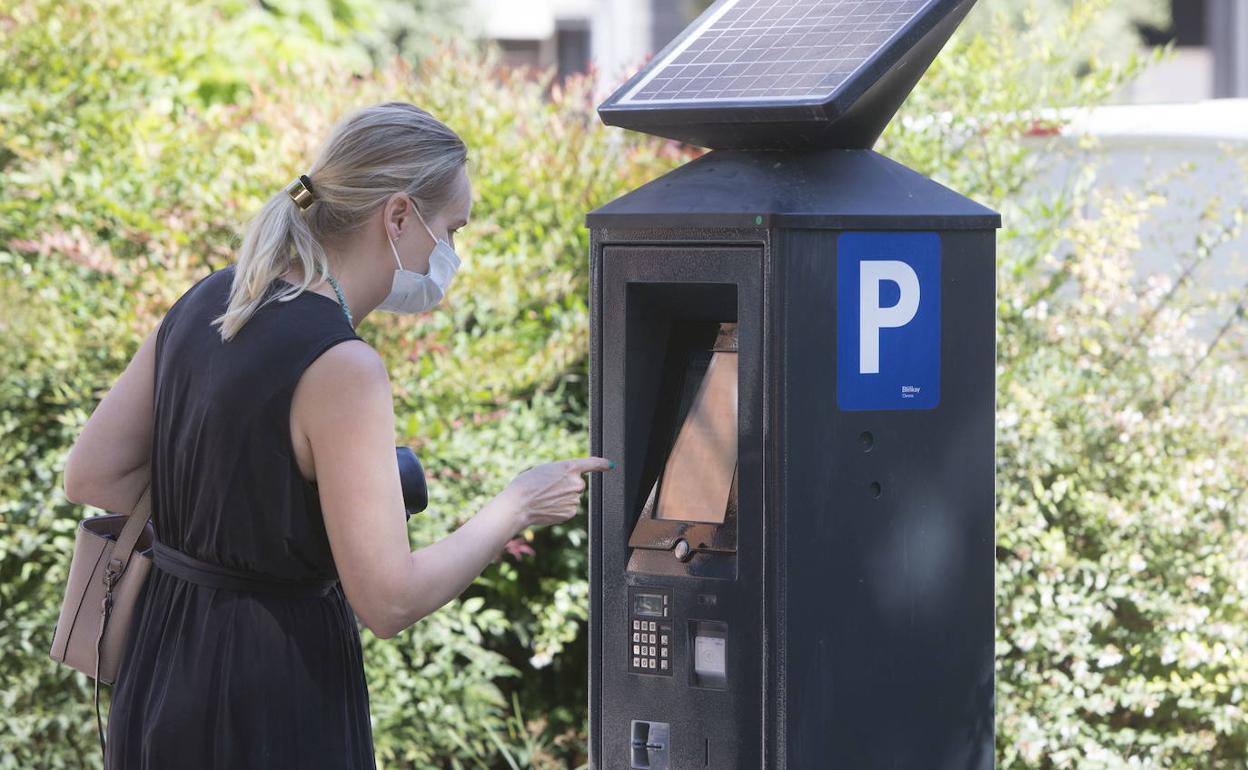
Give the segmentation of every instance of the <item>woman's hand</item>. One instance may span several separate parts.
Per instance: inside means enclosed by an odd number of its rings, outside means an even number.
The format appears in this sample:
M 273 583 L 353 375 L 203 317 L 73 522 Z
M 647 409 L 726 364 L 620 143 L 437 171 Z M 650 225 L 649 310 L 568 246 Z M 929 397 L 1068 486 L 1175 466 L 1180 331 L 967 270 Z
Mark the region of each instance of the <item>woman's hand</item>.
M 517 475 L 500 494 L 515 508 L 520 529 L 535 526 L 554 524 L 568 520 L 577 513 L 581 495 L 585 489 L 585 481 L 581 474 L 588 472 L 603 471 L 613 468 L 614 464 L 603 458 L 591 457 L 568 459 L 533 466 Z

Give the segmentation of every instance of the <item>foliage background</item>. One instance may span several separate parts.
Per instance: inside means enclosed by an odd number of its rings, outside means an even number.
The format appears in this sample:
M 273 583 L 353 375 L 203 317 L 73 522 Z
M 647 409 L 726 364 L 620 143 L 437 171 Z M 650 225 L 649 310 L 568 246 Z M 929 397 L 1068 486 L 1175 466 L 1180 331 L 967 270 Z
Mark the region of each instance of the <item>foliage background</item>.
M 239 0 L 0 0 L 0 462 L 0 768 L 93 766 L 98 760 L 88 680 L 47 659 L 75 525 L 88 512 L 65 501 L 60 485 L 64 457 L 78 430 L 161 313 L 197 278 L 230 262 L 247 216 L 307 163 L 328 126 L 348 108 L 385 99 L 408 99 L 438 114 L 466 138 L 477 197 L 473 222 L 456 241 L 466 259 L 453 292 L 438 310 L 411 321 L 374 313 L 360 330 L 386 357 L 395 389 L 399 439 L 417 448 L 430 476 L 431 508 L 410 523 L 413 547 L 456 528 L 523 466 L 586 451 L 587 210 L 688 159 L 696 151 L 602 128 L 583 80 L 555 86 L 547 75 L 500 70 L 494 57 L 470 47 L 428 48 L 438 23 L 453 33 L 452 4 L 362 0 L 250 3 Z M 998 762 L 1002 768 L 1243 768 L 1248 757 L 1243 691 L 1248 672 L 1246 479 L 1244 287 L 1203 290 L 1199 272 L 1214 245 L 1241 227 L 1244 200 L 1213 192 L 1198 216 L 1206 226 L 1170 276 L 1136 274 L 1140 224 L 1164 199 L 1164 189 L 1110 190 L 1086 162 L 1058 193 L 1038 191 L 1033 182 L 1060 149 L 1043 138 L 1056 120 L 1044 108 L 1104 103 L 1147 62 L 1102 40 L 1121 7 L 1100 0 L 978 8 L 886 133 L 879 150 L 1003 212 L 999 268 L 998 517 Z M 462 598 L 390 641 L 363 634 L 379 766 L 389 768 L 576 767 L 584 757 L 587 591 L 583 518 L 517 540 Z M 1209 311 L 1222 320 L 1213 338 L 1196 337 L 1193 318 Z

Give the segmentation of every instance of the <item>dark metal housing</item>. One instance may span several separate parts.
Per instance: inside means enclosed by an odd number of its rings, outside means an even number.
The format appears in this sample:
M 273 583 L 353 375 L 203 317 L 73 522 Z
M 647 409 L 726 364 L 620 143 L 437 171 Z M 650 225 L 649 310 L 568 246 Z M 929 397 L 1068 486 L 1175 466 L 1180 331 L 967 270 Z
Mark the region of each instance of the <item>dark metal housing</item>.
M 616 470 L 590 477 L 590 766 L 598 770 L 736 770 L 984 769 L 993 767 L 995 234 L 1000 215 L 868 150 L 826 150 L 795 153 L 715 151 L 591 212 L 591 452 L 615 460 Z M 939 245 L 939 402 L 928 409 L 845 409 L 838 398 L 838 253 L 849 234 L 926 233 Z M 737 462 L 728 547 L 644 552 L 630 542 L 671 442 L 680 361 L 726 324 L 736 324 Z M 634 634 L 658 637 L 636 656 Z M 648 545 L 672 543 L 671 527 L 659 531 Z

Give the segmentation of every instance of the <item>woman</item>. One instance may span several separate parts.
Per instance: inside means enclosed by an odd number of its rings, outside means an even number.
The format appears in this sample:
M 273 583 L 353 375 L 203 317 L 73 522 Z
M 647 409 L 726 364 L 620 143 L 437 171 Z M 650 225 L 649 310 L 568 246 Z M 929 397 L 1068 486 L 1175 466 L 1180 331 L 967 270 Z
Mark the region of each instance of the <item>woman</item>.
M 464 143 L 450 128 L 411 104 L 387 102 L 362 109 L 338 122 L 307 175 L 271 197 L 247 229 L 237 262 L 202 279 L 176 301 L 90 418 L 67 458 L 64 483 L 69 500 L 110 510 L 131 510 L 150 478 L 157 545 L 113 693 L 105 761 L 112 770 L 244 768 L 375 768 L 368 703 L 356 617 L 378 637 L 391 638 L 461 593 L 519 530 L 569 519 L 577 511 L 586 473 L 614 466 L 593 456 L 543 464 L 523 472 L 451 536 L 411 552 L 394 449 L 394 414 L 389 380 L 381 356 L 354 332 L 374 308 L 405 314 L 428 310 L 439 302 L 460 262 L 453 249 L 455 231 L 467 223 L 472 203 Z

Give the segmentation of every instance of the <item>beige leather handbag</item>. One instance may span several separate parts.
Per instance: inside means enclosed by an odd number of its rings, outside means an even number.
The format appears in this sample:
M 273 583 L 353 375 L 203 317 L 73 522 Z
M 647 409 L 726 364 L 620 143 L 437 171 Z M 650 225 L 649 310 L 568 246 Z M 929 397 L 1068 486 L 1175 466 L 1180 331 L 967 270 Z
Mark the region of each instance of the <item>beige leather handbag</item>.
M 96 716 L 102 754 L 104 750 L 104 730 L 99 711 L 99 684 L 114 684 L 125 651 L 128 631 L 136 609 L 137 599 L 152 564 L 152 544 L 156 538 L 151 523 L 150 484 L 143 492 L 131 514 L 105 514 L 85 518 L 78 527 L 67 584 L 58 621 L 54 629 L 50 657 L 94 678 Z

